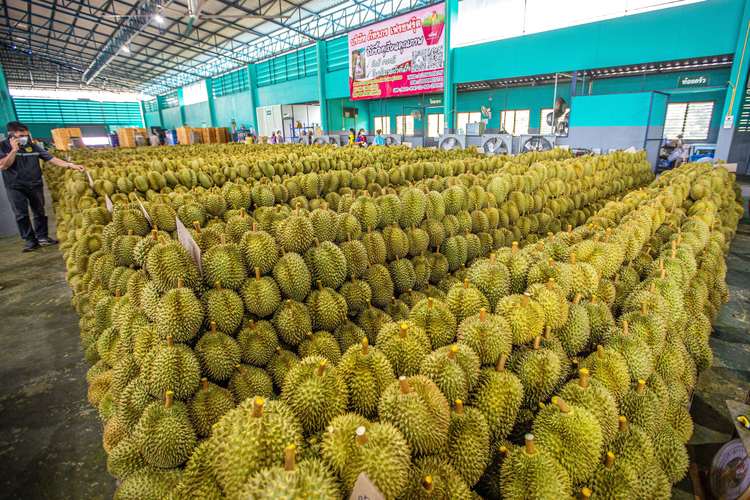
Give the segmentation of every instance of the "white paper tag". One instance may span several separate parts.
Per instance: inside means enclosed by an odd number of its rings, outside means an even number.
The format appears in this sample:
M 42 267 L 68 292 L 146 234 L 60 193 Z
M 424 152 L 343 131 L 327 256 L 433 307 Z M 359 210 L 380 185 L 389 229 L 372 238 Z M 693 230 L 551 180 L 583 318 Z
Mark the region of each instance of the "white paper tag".
M 94 182 L 88 170 L 85 170 L 85 172 L 90 186 L 93 190 L 94 184 Z
M 200 273 L 202 274 L 201 252 L 200 248 L 195 241 L 190 233 L 178 217 L 176 217 L 176 230 L 178 237 L 178 239 L 181 244 L 187 251 L 194 261 Z
M 136 199 L 144 216 L 150 225 L 153 227 L 153 224 L 150 216 L 141 201 L 140 198 L 136 197 Z
M 107 194 L 105 194 L 105 205 L 108 211 L 111 213 L 113 212 L 113 204 L 111 200 Z
M 385 500 L 384 496 L 370 480 L 364 472 L 361 472 L 356 481 L 351 494 L 349 500 Z

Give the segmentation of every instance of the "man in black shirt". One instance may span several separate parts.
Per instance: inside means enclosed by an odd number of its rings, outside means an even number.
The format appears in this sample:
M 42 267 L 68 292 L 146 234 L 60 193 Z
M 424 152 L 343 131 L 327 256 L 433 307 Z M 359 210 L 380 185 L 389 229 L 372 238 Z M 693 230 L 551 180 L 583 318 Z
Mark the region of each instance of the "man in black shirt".
M 57 166 L 83 171 L 84 167 L 54 157 L 41 146 L 32 143 L 28 127 L 20 122 L 9 122 L 7 126 L 8 138 L 0 143 L 0 169 L 11 206 L 14 212 L 20 235 L 26 241 L 23 252 L 29 252 L 41 246 L 53 245 L 58 242 L 49 236 L 44 204 L 43 179 L 40 164 L 40 159 Z M 33 228 L 29 216 L 29 207 L 33 215 Z

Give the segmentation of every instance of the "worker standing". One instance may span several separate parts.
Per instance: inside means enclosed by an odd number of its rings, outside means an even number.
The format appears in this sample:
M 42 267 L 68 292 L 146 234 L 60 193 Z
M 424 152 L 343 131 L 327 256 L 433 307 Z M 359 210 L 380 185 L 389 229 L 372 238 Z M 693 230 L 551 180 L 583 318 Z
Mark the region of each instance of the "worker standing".
M 83 166 L 62 160 L 53 156 L 40 145 L 32 143 L 28 127 L 20 122 L 8 122 L 7 127 L 8 138 L 0 143 L 0 169 L 11 206 L 15 215 L 16 222 L 21 236 L 25 241 L 23 252 L 33 251 L 41 246 L 55 245 L 57 241 L 49 236 L 45 206 L 42 172 L 40 166 L 40 159 L 60 167 L 83 171 Z M 29 207 L 33 215 L 33 228 L 29 214 Z

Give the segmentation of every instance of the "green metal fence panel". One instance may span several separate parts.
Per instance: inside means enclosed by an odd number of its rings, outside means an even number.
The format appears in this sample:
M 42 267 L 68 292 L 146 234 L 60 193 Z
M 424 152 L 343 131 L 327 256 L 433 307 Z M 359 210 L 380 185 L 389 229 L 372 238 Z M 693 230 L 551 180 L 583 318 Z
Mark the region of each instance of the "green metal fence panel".
M 157 98 L 152 100 L 146 101 L 143 102 L 144 110 L 145 112 L 149 113 L 158 111 L 158 102 Z
M 318 66 L 315 45 L 309 47 L 264 61 L 256 65 L 257 86 L 260 87 L 300 79 L 317 74 Z
M 346 36 L 336 38 L 326 41 L 326 70 L 330 72 L 348 68 L 348 37 Z
M 164 95 L 158 96 L 157 100 L 160 109 L 166 109 L 180 106 L 179 105 L 178 90 L 174 90 Z
M 213 81 L 213 93 L 214 97 L 220 97 L 230 95 L 248 90 L 249 88 L 249 84 L 246 67 L 237 70 L 212 79 Z
M 63 100 L 49 99 L 15 98 L 14 101 L 19 120 L 28 123 L 53 123 L 61 125 L 88 124 L 97 124 L 121 126 L 143 126 L 139 102 L 106 102 L 83 100 Z

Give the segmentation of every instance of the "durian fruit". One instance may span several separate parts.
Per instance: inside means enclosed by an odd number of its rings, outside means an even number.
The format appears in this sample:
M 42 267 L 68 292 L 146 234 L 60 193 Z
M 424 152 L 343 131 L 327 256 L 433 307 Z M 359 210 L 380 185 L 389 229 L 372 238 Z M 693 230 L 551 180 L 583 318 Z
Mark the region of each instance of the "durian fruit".
M 175 397 L 182 400 L 187 399 L 198 389 L 201 376 L 200 364 L 192 349 L 184 345 L 174 343 L 172 337 L 167 337 L 166 343 L 158 346 L 153 349 L 144 363 L 142 374 L 149 392 L 153 397 L 160 398 L 167 390 L 172 391 Z
M 689 457 L 686 448 L 677 432 L 664 420 L 657 428 L 652 436 L 652 441 L 655 459 L 672 484 L 679 482 L 685 475 L 687 471 L 689 463 Z
M 306 300 L 306 304 L 309 310 L 312 321 L 313 327 L 320 330 L 333 331 L 347 320 L 348 307 L 345 299 L 331 288 L 323 287 L 319 280 L 317 284 L 317 289 L 312 291 Z
M 693 421 L 688 408 L 682 405 L 672 405 L 672 407 L 667 410 L 666 416 L 669 423 L 679 436 L 683 443 L 687 444 L 693 435 L 694 427 Z
M 300 361 L 299 357 L 294 353 L 290 351 L 282 349 L 279 347 L 267 366 L 267 369 L 272 378 L 274 386 L 279 390 L 282 388 L 288 371 Z
M 362 340 L 367 337 L 363 329 L 351 321 L 348 321 L 333 331 L 333 334 L 340 346 L 341 352 L 345 353 L 352 346 L 361 344 Z
M 339 486 L 332 472 L 319 460 L 314 458 L 303 460 L 298 463 L 296 458 L 297 452 L 296 445 L 290 444 L 285 448 L 284 465 L 263 469 L 250 476 L 244 486 L 240 498 L 269 499 L 276 499 L 281 497 L 294 498 L 314 498 L 322 500 L 334 500 L 340 498 Z
M 313 244 L 314 236 L 314 229 L 312 223 L 307 215 L 300 214 L 300 207 L 297 206 L 294 213 L 280 222 L 276 230 L 276 239 L 285 252 L 292 252 L 302 254 Z
M 622 329 L 616 329 L 610 337 L 608 345 L 621 353 L 627 365 L 631 380 L 636 381 L 640 379 L 646 380 L 653 374 L 653 353 L 650 347 L 639 337 L 630 334 L 628 321 L 624 319 L 621 323 Z
M 390 262 L 388 266 L 394 286 L 394 290 L 396 294 L 401 294 L 415 287 L 416 281 L 416 273 L 413 265 L 409 259 L 396 257 L 396 259 Z
M 399 323 L 391 322 L 382 326 L 377 336 L 376 346 L 387 358 L 394 372 L 398 376 L 404 375 L 409 376 L 418 374 L 422 363 L 430 352 L 430 342 L 424 330 L 411 321 L 403 321 Z
M 182 403 L 174 400 L 174 393 L 166 390 L 165 401 L 151 403 L 145 410 L 134 430 L 134 437 L 138 445 L 140 452 L 147 464 L 161 468 L 174 468 L 186 462 L 196 445 L 196 435 L 190 421 L 186 406 Z
M 346 414 L 334 418 L 323 434 L 321 453 L 322 458 L 342 479 L 344 496 L 348 495 L 360 474 L 364 473 L 387 499 L 393 499 L 401 497 L 407 485 L 409 471 L 411 467 L 411 450 L 404 436 L 396 427 L 387 422 L 371 423 L 361 415 Z
M 597 499 L 609 499 L 613 500 L 627 498 L 633 498 L 637 497 L 639 490 L 639 472 L 624 461 L 616 460 L 614 452 L 608 451 L 605 457 L 605 462 L 594 472 L 591 484 L 591 493 L 590 498 Z
M 337 365 L 341 359 L 341 353 L 339 345 L 336 339 L 331 333 L 324 331 L 319 331 L 314 333 L 308 332 L 305 340 L 298 345 L 298 354 L 303 358 L 310 356 L 320 356 L 328 360 L 331 365 Z
M 347 386 L 349 395 L 349 409 L 368 418 L 373 418 L 377 416 L 377 409 L 381 394 L 395 379 L 395 375 L 388 359 L 379 349 L 370 347 L 367 337 L 363 337 L 360 344 L 351 346 L 343 356 L 338 366 L 342 378 Z
M 146 261 L 146 268 L 157 290 L 162 293 L 178 286 L 178 280 L 181 279 L 186 287 L 194 289 L 200 282 L 200 276 L 197 267 L 185 249 L 176 241 L 157 243 L 149 252 Z
M 272 378 L 265 370 L 257 367 L 237 364 L 228 384 L 228 388 L 234 397 L 234 401 L 238 404 L 246 400 L 255 396 L 260 396 L 268 399 L 274 395 Z
M 205 282 L 210 285 L 219 281 L 224 287 L 235 290 L 239 288 L 246 276 L 245 262 L 237 245 L 233 243 L 222 243 L 212 247 L 201 256 L 202 266 L 202 270 Z
M 588 369 L 582 367 L 579 371 L 579 379 L 568 382 L 559 393 L 559 397 L 571 404 L 584 408 L 592 413 L 597 419 L 602 430 L 604 444 L 608 445 L 616 436 L 618 429 L 618 405 L 611 393 L 600 382 L 591 379 Z
M 524 388 L 517 376 L 510 372 L 505 370 L 505 366 L 507 359 L 507 355 L 501 355 L 495 367 L 482 369 L 476 388 L 471 397 L 471 405 L 479 409 L 484 415 L 487 421 L 493 444 L 502 441 L 509 435 L 515 424 L 518 413 L 524 398 Z
M 503 498 L 510 500 L 524 500 L 529 498 L 553 500 L 570 497 L 572 487 L 569 475 L 556 459 L 543 448 L 535 446 L 535 437 L 531 434 L 525 434 L 525 446 L 513 449 L 508 453 L 502 465 L 500 475 L 500 489 Z
M 249 477 L 261 470 L 282 464 L 286 447 L 292 444 L 300 448 L 303 444 L 302 430 L 293 413 L 283 401 L 267 401 L 259 396 L 244 401 L 236 408 L 230 411 L 214 425 L 211 440 L 213 450 L 210 454 L 208 467 L 215 475 L 222 492 L 229 497 L 238 497 Z
M 215 322 L 211 322 L 209 331 L 204 334 L 197 342 L 194 349 L 196 355 L 201 365 L 203 373 L 207 374 L 212 380 L 221 382 L 229 379 L 236 365 L 239 364 L 241 352 L 240 347 L 235 339 L 224 333 L 217 331 Z
M 464 344 L 452 344 L 435 350 L 424 358 L 420 366 L 420 374 L 424 375 L 431 379 L 448 399 L 452 401 L 459 400 L 467 400 L 470 393 L 478 381 L 480 370 L 480 361 L 476 353 L 468 346 Z
M 292 346 L 297 346 L 313 328 L 311 316 L 308 307 L 304 304 L 288 298 L 277 310 L 273 318 L 273 323 L 281 340 L 286 343 Z
M 554 329 L 561 328 L 569 321 L 569 304 L 562 290 L 551 277 L 545 284 L 538 284 L 532 285 L 528 288 L 528 292 L 541 306 L 544 312 L 545 324 L 550 326 Z
M 215 322 L 219 331 L 230 333 L 234 333 L 241 325 L 244 312 L 244 304 L 242 299 L 235 291 L 223 288 L 220 282 L 216 282 L 213 288 L 206 291 L 202 297 L 205 308 L 205 319 L 208 323 Z
M 347 387 L 338 369 L 330 364 L 328 360 L 320 356 L 309 356 L 291 368 L 284 381 L 281 398 L 296 415 L 306 433 L 313 433 L 322 430 L 332 418 L 345 412 L 348 406 L 348 392 Z
M 379 307 L 386 307 L 395 293 L 394 283 L 388 270 L 383 264 L 373 264 L 368 268 L 363 277 L 370 287 L 372 294 L 372 303 Z
M 280 305 L 281 297 L 279 288 L 273 278 L 266 276 L 261 277 L 260 268 L 255 268 L 255 277 L 246 279 L 241 287 L 240 293 L 243 299 L 247 311 L 261 318 L 272 315 Z
M 529 408 L 535 407 L 540 402 L 547 399 L 557 387 L 563 374 L 560 356 L 554 350 L 541 347 L 541 336 L 537 336 L 531 349 L 527 348 L 521 349 L 515 352 L 511 359 L 511 368 L 523 385 L 524 389 L 524 405 Z
M 469 487 L 456 469 L 445 459 L 439 456 L 426 456 L 417 459 L 411 471 L 408 486 L 402 498 L 415 499 L 430 499 L 437 498 L 469 500 L 474 497 Z
M 622 415 L 626 417 L 630 423 L 637 425 L 652 436 L 659 426 L 664 415 L 664 410 L 658 397 L 651 389 L 646 386 L 645 380 L 641 379 L 637 381 L 636 386 L 630 389 L 623 397 L 620 406 Z
M 205 440 L 197 446 L 186 465 L 178 484 L 172 493 L 173 497 L 178 498 L 199 498 L 207 500 L 221 500 L 225 497 L 222 492 L 210 463 L 215 444 L 212 440 Z
M 585 306 L 580 303 L 581 295 L 578 293 L 569 307 L 569 313 L 567 321 L 554 332 L 556 337 L 560 340 L 567 355 L 572 357 L 577 355 L 582 352 L 589 344 L 591 332 L 589 315 Z
M 624 396 L 630 388 L 630 376 L 627 363 L 622 355 L 614 349 L 599 345 L 594 353 L 581 361 L 580 366 L 588 369 L 593 377 L 604 385 L 612 394 L 619 403 Z
M 277 350 L 280 346 L 276 331 L 271 323 L 267 321 L 251 321 L 237 334 L 237 344 L 239 345 L 240 355 L 242 362 L 259 367 L 266 367 Z M 275 320 L 280 312 L 285 306 L 281 306 L 274 317 Z M 302 322 L 303 317 L 297 317 L 296 320 Z M 311 324 L 307 325 L 311 328 Z
M 203 378 L 201 382 L 201 389 L 194 396 L 189 405 L 189 412 L 190 418 L 197 435 L 200 437 L 206 437 L 211 435 L 211 428 L 221 417 L 235 406 L 234 400 L 230 391 L 214 384 Z
M 369 285 L 365 280 L 352 279 L 347 281 L 340 287 L 339 291 L 346 301 L 349 316 L 355 316 L 368 307 L 372 299 L 372 291 Z
M 626 417 L 620 415 L 619 420 L 618 432 L 614 440 L 610 444 L 611 450 L 618 456 L 620 461 L 625 462 L 632 468 L 639 471 L 639 480 L 637 498 L 666 500 L 672 498 L 671 491 L 672 485 L 655 459 L 653 446 L 650 438 L 646 432 L 636 425 L 630 425 Z
M 512 333 L 514 345 L 524 344 L 533 341 L 533 339 L 542 333 L 545 319 L 543 310 L 540 304 L 535 301 L 527 294 L 520 295 L 516 294 L 505 297 L 498 302 L 495 312 L 504 317 L 510 326 Z
M 390 423 L 400 430 L 406 439 L 415 455 L 424 455 L 442 452 L 446 448 L 450 418 L 450 407 L 445 397 L 432 380 L 420 375 L 409 377 L 402 376 L 386 388 L 381 397 L 378 408 L 379 417 L 381 421 Z
M 296 253 L 289 252 L 284 254 L 276 263 L 273 268 L 273 276 L 284 296 L 301 303 L 306 298 L 312 287 L 312 276 L 302 256 Z
M 279 259 L 278 251 L 276 242 L 272 235 L 264 231 L 258 230 L 254 223 L 252 229 L 243 235 L 239 245 L 246 265 L 248 269 L 260 268 L 262 274 L 266 274 L 272 271 L 275 267 Z
M 610 307 L 606 302 L 602 302 L 596 294 L 591 299 L 583 304 L 587 311 L 588 315 L 590 330 L 590 345 L 594 346 L 608 341 L 615 325 L 615 321 Z
M 533 431 L 538 445 L 561 464 L 568 474 L 573 484 L 578 484 L 584 481 L 594 472 L 603 449 L 603 438 L 601 428 L 595 416 L 584 408 L 568 404 L 560 398 L 554 397 L 551 404 L 541 409 L 534 420 Z
M 311 272 L 313 282 L 320 282 L 325 287 L 337 289 L 343 284 L 347 276 L 347 266 L 346 257 L 337 245 L 330 241 L 319 242 L 316 238 L 314 245 L 305 253 L 305 261 Z
M 177 484 L 180 478 L 180 470 L 163 470 L 151 467 L 144 467 L 127 476 L 123 482 L 118 486 L 113 498 L 116 500 L 159 500 L 168 497 Z
M 454 400 L 454 410 L 451 414 L 448 436 L 448 447 L 446 456 L 455 469 L 466 482 L 469 487 L 473 487 L 485 471 L 490 459 L 490 436 L 489 427 L 483 413 L 476 408 L 464 405 L 462 399 Z
M 510 294 L 510 274 L 508 269 L 503 263 L 496 261 L 496 256 L 493 252 L 488 259 L 483 259 L 476 262 L 469 268 L 468 279 L 472 283 L 482 292 L 489 302 L 489 310 L 495 310 L 497 302 L 502 298 Z
M 124 438 L 112 449 L 108 452 L 107 461 L 107 471 L 116 478 L 123 480 L 129 475 L 141 469 L 147 465 L 141 453 L 137 442 L 135 438 L 132 434 Z
M 170 336 L 178 342 L 187 342 L 195 337 L 203 323 L 204 317 L 203 304 L 195 295 L 192 290 L 183 286 L 183 279 L 177 279 L 177 287 L 166 292 L 159 303 L 157 314 L 155 322 L 158 333 L 162 339 Z
M 449 308 L 459 323 L 465 318 L 479 313 L 482 308 L 489 309 L 489 303 L 487 299 L 477 287 L 471 284 L 467 277 L 462 284 L 457 284 L 451 287 L 446 296 L 446 302 Z
M 509 454 L 511 449 L 516 447 L 508 441 L 500 441 L 499 444 L 491 444 L 490 451 L 490 455 L 488 465 L 476 486 L 475 484 L 474 490 L 483 498 L 502 498 L 501 483 L 501 470 Z
M 486 309 L 482 308 L 478 314 L 465 318 L 458 327 L 458 343 L 466 345 L 476 352 L 483 366 L 494 366 L 502 355 L 510 356 L 512 348 L 512 332 L 509 324 L 502 316 L 494 314 L 488 314 Z
M 371 305 L 359 314 L 356 320 L 356 324 L 363 330 L 371 345 L 376 343 L 379 331 L 386 324 L 392 322 L 392 318 L 389 316 L 382 310 Z

